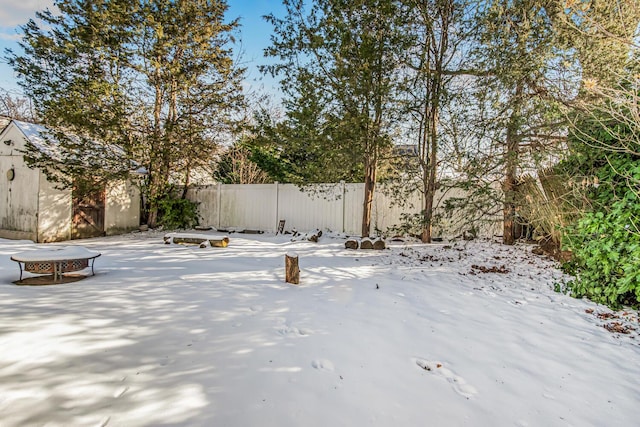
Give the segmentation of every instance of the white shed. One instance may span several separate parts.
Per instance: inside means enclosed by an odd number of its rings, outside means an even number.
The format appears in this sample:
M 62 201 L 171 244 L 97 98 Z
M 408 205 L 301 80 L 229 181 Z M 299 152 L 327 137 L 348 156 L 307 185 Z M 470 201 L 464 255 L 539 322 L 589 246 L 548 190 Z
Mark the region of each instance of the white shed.
M 24 158 L 27 141 L 39 147 L 42 140 L 41 133 L 47 133 L 47 128 L 35 124 L 12 120 L 0 134 L 0 238 L 27 239 L 37 242 L 49 242 L 116 234 L 130 231 L 139 227 L 140 215 L 140 193 L 138 187 L 129 181 L 115 181 L 108 184 L 106 188 L 95 193 L 90 200 L 86 197 L 79 197 L 70 189 L 57 189 L 54 183 L 50 182 L 41 170 L 28 168 Z

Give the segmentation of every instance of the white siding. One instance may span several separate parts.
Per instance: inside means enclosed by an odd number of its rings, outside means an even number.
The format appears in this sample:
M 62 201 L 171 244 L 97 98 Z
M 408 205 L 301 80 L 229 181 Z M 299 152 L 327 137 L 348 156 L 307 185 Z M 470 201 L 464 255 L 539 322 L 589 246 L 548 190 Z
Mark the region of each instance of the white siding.
M 70 239 L 71 233 L 72 209 L 72 198 L 70 190 L 58 190 L 38 169 L 29 169 L 24 160 L 22 151 L 26 145 L 26 136 L 13 121 L 0 135 L 0 238 L 28 239 L 40 242 L 50 242 Z M 114 183 L 107 191 L 105 217 L 105 232 L 112 234 L 137 228 L 139 224 L 140 206 L 139 190 L 130 183 Z M 15 178 L 10 182 L 6 173 L 11 169 L 15 170 Z M 37 125 L 21 124 L 31 130 L 41 128 Z
M 18 151 L 24 149 L 25 143 L 23 135 L 15 126 L 10 126 L 5 131 L 0 139 L 0 237 L 36 240 L 37 236 L 37 223 L 39 172 L 28 168 L 23 159 L 23 154 Z M 7 174 L 12 168 L 15 174 L 14 179 L 10 182 Z

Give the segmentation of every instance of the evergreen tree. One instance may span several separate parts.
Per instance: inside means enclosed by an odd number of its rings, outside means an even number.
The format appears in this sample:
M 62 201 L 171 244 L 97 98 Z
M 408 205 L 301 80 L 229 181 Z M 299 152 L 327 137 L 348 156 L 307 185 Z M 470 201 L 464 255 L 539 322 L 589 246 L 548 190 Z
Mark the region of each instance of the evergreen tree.
M 281 61 L 275 65 L 265 67 L 265 71 L 282 76 L 282 88 L 285 94 L 285 107 L 292 123 L 296 123 L 294 130 L 303 129 L 302 133 L 293 137 L 314 147 L 310 152 L 329 154 L 329 158 L 351 158 L 352 151 L 359 154 L 365 185 L 363 207 L 362 236 L 368 236 L 371 228 L 371 210 L 380 159 L 391 147 L 391 137 L 397 122 L 397 102 L 399 55 L 408 48 L 410 36 L 406 30 L 406 9 L 400 2 L 391 0 L 319 0 L 308 6 L 303 0 L 283 0 L 289 14 L 281 20 L 271 15 L 266 18 L 273 24 L 275 33 L 271 47 L 265 52 Z M 337 157 L 330 153 L 342 152 Z
M 527 171 L 532 171 L 549 160 L 552 149 L 565 139 L 566 129 L 557 100 L 562 98 L 561 91 L 575 93 L 575 89 L 565 85 L 566 81 L 561 78 L 565 64 L 566 52 L 561 49 L 550 17 L 553 11 L 547 8 L 551 2 L 542 2 L 534 0 L 494 0 L 489 2 L 482 16 L 481 46 L 477 52 L 479 67 L 487 71 L 487 77 L 483 79 L 484 91 L 479 93 L 479 101 L 485 105 L 480 109 L 486 116 L 482 122 L 483 128 L 481 132 L 485 139 L 484 171 L 501 171 L 493 175 L 500 179 L 503 197 L 503 244 L 513 244 L 515 240 L 514 232 L 517 219 L 517 194 L 518 176 Z
M 55 16 L 50 10 L 36 14 L 41 24 L 32 19 L 22 28 L 24 35 L 20 44 L 24 52 L 23 56 L 8 52 L 9 62 L 18 74 L 24 92 L 31 100 L 38 116 L 52 131 L 43 136 L 57 146 L 47 153 L 32 148 L 27 154 L 27 161 L 45 171 L 50 179 L 71 187 L 75 178 L 82 176 L 88 182 L 94 181 L 98 185 L 115 176 L 121 176 L 131 168 L 122 151 L 113 147 L 127 140 L 126 120 L 127 100 L 120 85 L 122 65 L 128 55 L 122 47 L 127 44 L 128 29 L 122 29 L 121 23 L 110 26 L 102 26 L 103 22 L 121 21 L 120 16 L 127 16 L 134 11 L 126 2 L 101 3 L 86 1 L 62 1 L 55 4 L 61 13 Z
M 569 35 L 582 71 L 581 89 L 570 115 L 570 153 L 557 169 L 580 197 L 581 208 L 572 224 L 563 229 L 562 246 L 572 252 L 571 260 L 563 266 L 576 278 L 566 285 L 572 295 L 579 297 L 586 296 L 595 301 L 617 307 L 623 304 L 639 305 L 640 301 L 640 274 L 637 267 L 637 261 L 640 254 L 640 191 L 640 105 L 639 101 L 640 69 L 638 38 L 640 34 L 640 3 L 626 0 L 617 2 L 602 2 L 588 1 L 572 3 L 567 10 L 562 30 Z
M 149 204 L 148 221 L 150 226 L 156 225 L 159 201 L 168 196 L 171 179 L 188 183 L 189 171 L 212 158 L 217 142 L 233 130 L 232 114 L 242 102 L 240 83 L 244 70 L 234 65 L 230 44 L 238 21 L 224 22 L 227 3 L 223 0 L 110 0 L 98 2 L 89 0 L 59 0 L 54 3 L 61 12 L 58 16 L 48 11 L 38 14 L 42 27 L 32 20 L 24 27 L 23 55 L 9 53 L 10 62 L 21 78 L 21 84 L 46 124 L 77 136 L 71 140 L 61 135 L 64 160 L 53 168 L 64 171 L 63 175 L 72 177 L 80 173 L 80 169 L 69 170 L 69 164 L 86 164 L 87 159 L 96 158 L 96 140 L 123 147 L 125 153 L 148 171 L 145 190 Z M 114 162 L 119 174 L 131 166 L 119 155 Z M 41 166 L 51 165 L 50 161 L 36 153 L 34 157 Z M 93 173 L 104 170 L 91 167 Z M 69 161 L 81 157 L 81 161 Z

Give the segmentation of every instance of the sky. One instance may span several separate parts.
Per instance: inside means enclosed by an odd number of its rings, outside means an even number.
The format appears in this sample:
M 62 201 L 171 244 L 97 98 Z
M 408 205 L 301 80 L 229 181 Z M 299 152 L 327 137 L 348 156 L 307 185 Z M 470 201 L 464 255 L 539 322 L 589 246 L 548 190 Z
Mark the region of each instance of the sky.
M 241 18 L 240 38 L 243 43 L 235 48 L 243 52 L 242 63 L 247 68 L 246 86 L 257 89 L 263 86 L 265 91 L 270 92 L 275 91 L 276 83 L 270 78 L 262 76 L 256 66 L 265 61 L 262 50 L 268 46 L 271 26 L 261 17 L 271 13 L 280 14 L 285 10 L 279 0 L 228 0 L 229 9 L 227 13 L 228 19 Z M 53 0 L 0 0 L 0 50 L 3 58 L 5 49 L 19 49 L 18 42 L 20 35 L 19 27 L 35 16 L 36 10 L 42 10 L 53 5 Z M 19 93 L 19 88 L 11 68 L 7 65 L 5 59 L 0 58 L 0 87 L 15 93 Z

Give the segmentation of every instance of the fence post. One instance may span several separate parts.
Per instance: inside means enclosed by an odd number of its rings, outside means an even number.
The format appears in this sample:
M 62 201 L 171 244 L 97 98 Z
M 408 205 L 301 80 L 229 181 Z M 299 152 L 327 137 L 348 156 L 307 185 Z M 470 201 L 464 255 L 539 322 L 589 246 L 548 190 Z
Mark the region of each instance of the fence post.
M 280 218 L 279 217 L 279 182 L 275 180 L 275 214 L 274 223 L 276 227 L 276 231 L 279 223 Z
M 222 192 L 222 183 L 218 181 L 217 186 L 217 223 L 216 227 L 217 229 L 221 227 L 221 212 Z
M 346 205 L 346 184 L 344 180 L 340 181 L 342 188 L 342 198 L 341 196 L 342 202 L 342 233 L 345 233 L 345 225 Z

